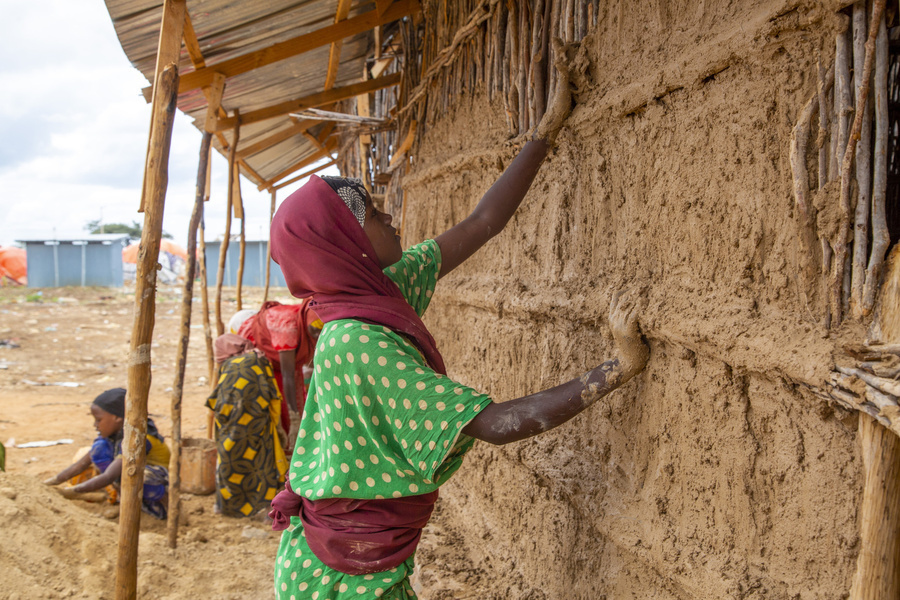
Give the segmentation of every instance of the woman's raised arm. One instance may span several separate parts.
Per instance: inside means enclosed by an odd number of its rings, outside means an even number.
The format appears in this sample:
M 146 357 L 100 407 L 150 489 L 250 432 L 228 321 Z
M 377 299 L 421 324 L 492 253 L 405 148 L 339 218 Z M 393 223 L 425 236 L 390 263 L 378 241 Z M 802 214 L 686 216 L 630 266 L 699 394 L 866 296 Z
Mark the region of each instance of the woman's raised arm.
M 556 65 L 559 75 L 555 92 L 546 112 L 535 130 L 532 141 L 526 144 L 500 177 L 485 194 L 471 214 L 459 223 L 435 238 L 441 250 L 442 260 L 439 278 L 446 275 L 467 259 L 504 228 L 523 200 L 565 120 L 571 111 L 571 94 L 568 75 L 564 62 L 565 53 L 559 39 L 553 39 L 556 55 L 560 58 Z
M 441 250 L 442 258 L 440 277 L 444 276 L 462 263 L 502 230 L 520 205 L 531 185 L 550 147 L 545 140 L 533 140 L 526 144 L 500 177 L 485 194 L 471 214 L 459 223 L 435 238 Z

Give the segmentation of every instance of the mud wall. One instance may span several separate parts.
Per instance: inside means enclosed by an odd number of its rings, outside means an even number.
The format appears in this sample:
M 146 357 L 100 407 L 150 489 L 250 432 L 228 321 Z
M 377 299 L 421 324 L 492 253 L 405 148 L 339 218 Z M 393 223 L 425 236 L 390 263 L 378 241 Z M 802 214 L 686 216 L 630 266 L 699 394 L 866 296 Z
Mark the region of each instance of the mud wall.
M 495 598 L 846 598 L 855 568 L 861 478 L 855 416 L 835 410 L 804 391 L 803 382 L 821 385 L 831 367 L 836 334 L 824 330 L 825 301 L 821 290 L 799 282 L 800 251 L 788 158 L 790 131 L 802 106 L 816 90 L 816 56 L 831 61 L 840 2 L 771 1 L 602 3 L 597 26 L 582 43 L 578 60 L 587 67 L 574 111 L 524 203 L 505 231 L 462 267 L 440 282 L 426 321 L 440 344 L 451 375 L 503 401 L 558 384 L 602 362 L 615 352 L 605 322 L 612 290 L 640 289 L 647 303 L 640 320 L 652 348 L 646 372 L 565 426 L 534 439 L 502 447 L 479 444 L 460 473 L 444 488 L 436 527 L 469 555 L 467 590 Z M 502 105 L 477 92 L 428 126 L 403 185 L 408 196 L 403 233 L 406 245 L 437 234 L 465 216 L 513 157 Z M 441 589 L 426 584 L 426 598 L 442 597 Z

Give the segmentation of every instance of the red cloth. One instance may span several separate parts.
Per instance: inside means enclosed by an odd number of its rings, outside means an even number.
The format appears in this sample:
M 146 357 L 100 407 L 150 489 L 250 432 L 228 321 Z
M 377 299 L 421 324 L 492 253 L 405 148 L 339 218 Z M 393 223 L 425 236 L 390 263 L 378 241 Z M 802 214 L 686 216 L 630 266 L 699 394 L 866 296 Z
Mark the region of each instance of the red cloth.
M 296 405 L 301 413 L 304 405 L 307 391 L 304 382 L 302 367 L 312 360 L 315 342 L 309 334 L 309 325 L 318 319 L 316 313 L 310 310 L 308 301 L 295 305 L 283 305 L 274 301 L 267 301 L 255 316 L 248 319 L 241 325 L 238 335 L 251 341 L 270 361 L 280 390 L 284 393 L 282 369 L 279 352 L 296 348 L 296 358 L 293 366 L 296 396 Z M 290 421 L 286 405 L 282 413 L 283 421 Z M 285 429 L 289 431 L 289 424 Z
M 311 501 L 294 494 L 288 486 L 274 497 L 269 515 L 273 519 L 273 529 L 280 532 L 289 526 L 291 516 L 300 516 L 307 542 L 314 554 L 326 565 L 341 572 L 353 575 L 382 572 L 400 565 L 413 553 L 420 539 L 422 530 L 429 520 L 438 496 L 438 490 L 422 495 L 394 499 L 372 500 L 332 499 Z
M 324 322 L 349 318 L 380 324 L 412 338 L 434 370 L 446 375 L 442 357 L 431 334 L 394 282 L 383 273 L 370 241 L 352 213 L 329 185 L 317 176 L 311 176 L 307 183 L 288 197 L 275 214 L 271 230 L 272 258 L 280 265 L 291 293 L 298 298 L 312 297 L 311 307 Z

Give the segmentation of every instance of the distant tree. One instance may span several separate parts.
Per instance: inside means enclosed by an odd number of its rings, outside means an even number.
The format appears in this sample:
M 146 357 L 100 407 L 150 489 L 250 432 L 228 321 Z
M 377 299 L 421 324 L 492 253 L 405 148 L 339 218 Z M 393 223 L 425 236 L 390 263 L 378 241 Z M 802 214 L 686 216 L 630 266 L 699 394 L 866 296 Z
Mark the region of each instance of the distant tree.
M 140 239 L 142 232 L 142 225 L 137 221 L 132 221 L 131 225 L 119 223 L 107 223 L 101 224 L 100 219 L 87 222 L 84 228 L 91 234 L 110 233 L 122 233 L 127 234 L 134 239 Z M 173 239 L 172 235 L 164 231 L 162 231 L 162 238 Z

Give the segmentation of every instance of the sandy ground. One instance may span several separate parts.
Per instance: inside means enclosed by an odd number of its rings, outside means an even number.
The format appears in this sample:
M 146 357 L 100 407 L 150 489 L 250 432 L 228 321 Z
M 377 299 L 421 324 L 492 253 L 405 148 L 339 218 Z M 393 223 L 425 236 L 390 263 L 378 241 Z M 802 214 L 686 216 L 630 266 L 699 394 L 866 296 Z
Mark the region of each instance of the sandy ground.
M 88 446 L 95 436 L 88 408 L 93 398 L 104 389 L 125 385 L 128 346 L 133 320 L 133 294 L 127 289 L 83 288 L 45 289 L 39 298 L 34 290 L 4 288 L 0 290 L 0 340 L 8 340 L 19 347 L 0 347 L 0 439 L 7 447 L 6 473 L 0 473 L 0 528 L 4 533 L 0 550 L 1 598 L 112 598 L 117 540 L 117 511 L 110 505 L 67 500 L 40 482 L 68 465 L 78 447 Z M 279 536 L 261 523 L 219 517 L 213 514 L 213 496 L 184 495 L 178 549 L 167 549 L 164 522 L 144 516 L 141 525 L 138 596 L 166 599 L 195 597 L 200 589 L 210 596 L 225 598 L 269 597 L 271 591 L 271 570 Z M 180 318 L 180 290 L 171 286 L 159 290 L 153 348 L 153 378 L 149 404 L 150 415 L 167 439 L 171 430 L 170 399 Z M 207 365 L 201 323 L 194 322 L 186 374 L 183 407 L 183 437 L 205 437 L 207 413 L 205 406 Z M 71 438 L 72 443 L 41 448 L 16 448 L 21 443 Z M 261 301 L 262 290 L 246 290 L 245 303 L 252 307 Z M 225 292 L 224 314 L 235 312 L 234 289 Z

